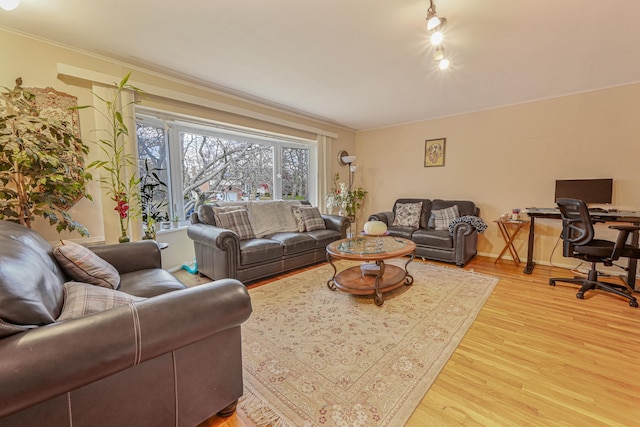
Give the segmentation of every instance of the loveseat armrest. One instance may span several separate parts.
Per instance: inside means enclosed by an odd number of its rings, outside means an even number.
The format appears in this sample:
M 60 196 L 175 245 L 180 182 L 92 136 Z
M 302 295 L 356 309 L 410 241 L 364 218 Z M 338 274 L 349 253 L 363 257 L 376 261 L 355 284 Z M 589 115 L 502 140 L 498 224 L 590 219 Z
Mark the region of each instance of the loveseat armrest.
M 249 294 L 242 283 L 233 279 L 224 279 L 215 282 L 161 295 L 80 318 L 52 324 L 8 337 L 0 341 L 0 358 L 3 362 L 0 371 L 0 418 L 125 370 L 151 359 L 197 342 L 225 330 L 239 326 L 248 318 L 252 310 Z
M 478 232 L 475 227 L 468 223 L 457 223 L 453 229 L 453 235 L 455 251 L 455 264 L 461 267 L 465 265 L 467 261 L 477 253 L 477 246 Z
M 347 231 L 350 225 L 350 221 L 347 217 L 336 215 L 322 214 L 322 219 L 323 217 L 325 224 L 325 228 L 333 230 L 340 231 L 342 238 L 346 238 Z
M 96 246 L 89 248 L 96 254 L 114 266 L 120 274 L 125 274 L 130 272 L 148 269 L 162 268 L 162 264 L 160 250 L 156 241 L 150 240 L 144 240 L 142 241 L 132 242 L 124 244 L 113 244 L 100 246 Z
M 368 221 L 379 221 L 383 222 L 388 226 L 392 225 L 393 223 L 394 217 L 394 213 L 391 211 L 384 211 L 369 216 Z
M 236 245 L 230 245 L 239 248 L 240 240 L 238 235 L 234 232 L 230 230 L 202 223 L 190 224 L 187 231 L 188 237 L 197 242 L 226 251 L 231 246 L 224 241 L 231 239 Z

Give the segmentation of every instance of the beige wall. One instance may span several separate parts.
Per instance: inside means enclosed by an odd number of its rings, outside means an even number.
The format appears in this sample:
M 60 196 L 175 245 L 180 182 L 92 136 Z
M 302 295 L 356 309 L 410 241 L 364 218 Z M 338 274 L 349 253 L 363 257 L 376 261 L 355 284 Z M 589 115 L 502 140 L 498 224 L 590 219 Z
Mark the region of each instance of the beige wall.
M 24 87 L 52 87 L 56 90 L 76 96 L 80 105 L 92 104 L 91 81 L 58 74 L 58 63 L 92 72 L 115 76 L 109 83 L 119 81 L 127 72 L 132 71 L 131 81 L 159 89 L 162 95 L 143 97 L 142 105 L 250 127 L 308 137 L 314 133 L 307 130 L 315 128 L 337 135 L 337 140 L 332 143 L 329 164 L 333 174 L 339 167 L 335 159 L 340 148 L 355 152 L 355 132 L 298 115 L 287 113 L 258 103 L 197 86 L 172 77 L 129 66 L 125 64 L 83 52 L 79 52 L 62 46 L 0 29 L 0 85 L 13 88 L 16 77 L 22 77 Z M 118 236 L 118 230 L 106 232 L 99 186 L 94 181 L 89 190 L 95 201 L 82 200 L 71 209 L 72 217 L 88 227 L 93 240 L 110 242 L 111 236 Z M 184 232 L 174 232 L 158 239 L 170 243 L 169 249 L 163 251 L 163 265 L 167 268 L 176 268 L 193 258 L 193 246 Z M 94 111 L 88 109 L 80 111 L 80 124 L 83 141 L 92 149 L 96 129 Z M 37 221 L 34 228 L 50 241 L 67 238 L 83 241 L 76 233 L 58 233 L 44 221 Z M 173 99 L 166 94 L 178 94 L 205 101 L 199 105 Z M 94 160 L 98 150 L 91 150 L 88 161 Z M 118 224 L 116 219 L 105 224 Z M 105 215 L 111 211 L 106 204 Z M 135 241 L 141 236 L 132 236 Z M 302 131 L 293 128 L 307 129 Z
M 491 226 L 479 239 L 479 253 L 496 256 L 504 244 L 496 226 L 492 221 L 513 208 L 554 207 L 554 185 L 556 179 L 614 178 L 613 207 L 640 210 L 640 175 L 638 167 L 640 156 L 640 84 L 636 84 L 558 98 L 358 133 L 356 149 L 361 167 L 361 183 L 370 193 L 363 212 L 367 214 L 390 209 L 397 197 L 415 197 L 474 200 L 481 210 L 481 217 Z M 560 232 L 559 221 L 544 220 L 537 222 L 534 260 L 547 264 Z M 424 167 L 424 140 L 447 137 L 445 167 Z M 553 257 L 553 264 L 566 264 L 560 244 Z M 519 253 L 526 256 L 526 231 L 517 244 Z

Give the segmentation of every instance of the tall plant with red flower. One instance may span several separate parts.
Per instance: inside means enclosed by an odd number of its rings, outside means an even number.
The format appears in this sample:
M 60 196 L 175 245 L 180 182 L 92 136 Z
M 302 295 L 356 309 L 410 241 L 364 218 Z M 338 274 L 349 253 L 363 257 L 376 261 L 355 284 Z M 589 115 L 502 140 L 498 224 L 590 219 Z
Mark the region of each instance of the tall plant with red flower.
M 124 119 L 123 111 L 138 101 L 122 102 L 122 94 L 126 91 L 132 91 L 138 94 L 142 93 L 139 89 L 129 84 L 130 72 L 119 83 L 115 84 L 113 95 L 108 98 L 99 97 L 96 93 L 92 94 L 103 103 L 106 111 L 93 107 L 109 121 L 109 127 L 103 130 L 105 137 L 98 139 L 96 143 L 107 160 L 96 160 L 88 166 L 103 169 L 106 173 L 101 176 L 100 182 L 107 191 L 107 195 L 116 203 L 114 210 L 118 212 L 120 224 L 121 235 L 119 239 L 120 243 L 129 242 L 128 230 L 130 218 L 137 216 L 140 210 L 139 203 L 130 203 L 140 201 L 139 179 L 134 171 L 137 171 L 137 159 L 126 152 L 126 138 L 130 135 Z M 127 170 L 131 174 L 127 179 Z M 78 108 L 88 108 L 88 106 Z

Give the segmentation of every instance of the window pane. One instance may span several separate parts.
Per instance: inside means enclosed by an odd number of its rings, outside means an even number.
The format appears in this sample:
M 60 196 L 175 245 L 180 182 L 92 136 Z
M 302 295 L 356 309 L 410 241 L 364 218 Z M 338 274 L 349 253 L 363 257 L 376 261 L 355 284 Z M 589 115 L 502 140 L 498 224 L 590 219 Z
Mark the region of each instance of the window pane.
M 189 217 L 194 208 L 195 198 L 193 194 L 204 195 L 203 200 L 236 200 L 262 198 L 272 198 L 273 180 L 273 146 L 234 140 L 231 136 L 225 137 L 187 132 L 180 132 L 179 136 L 182 152 L 183 195 L 185 210 L 185 216 Z
M 305 148 L 282 147 L 282 199 L 287 199 L 308 200 L 309 196 L 308 192 L 309 186 L 309 149 Z
M 169 220 L 168 203 L 168 178 L 165 136 L 164 128 L 141 123 L 137 123 L 137 133 L 140 183 L 143 222 L 147 223 L 149 218 L 153 218 L 156 222 Z

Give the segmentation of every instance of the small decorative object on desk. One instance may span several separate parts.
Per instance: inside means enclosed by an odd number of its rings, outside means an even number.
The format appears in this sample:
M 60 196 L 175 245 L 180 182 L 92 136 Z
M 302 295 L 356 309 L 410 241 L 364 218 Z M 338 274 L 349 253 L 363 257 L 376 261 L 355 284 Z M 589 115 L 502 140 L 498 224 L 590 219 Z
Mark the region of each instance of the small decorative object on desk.
M 518 208 L 514 208 L 513 210 L 512 208 L 511 220 L 518 221 L 516 220 L 520 220 L 520 209 Z
M 387 227 L 385 223 L 381 221 L 367 221 L 364 225 L 364 232 L 368 235 L 384 235 L 387 230 Z

